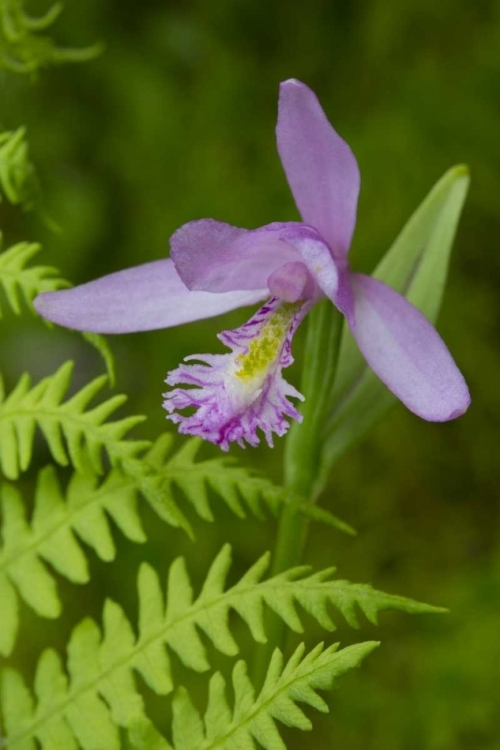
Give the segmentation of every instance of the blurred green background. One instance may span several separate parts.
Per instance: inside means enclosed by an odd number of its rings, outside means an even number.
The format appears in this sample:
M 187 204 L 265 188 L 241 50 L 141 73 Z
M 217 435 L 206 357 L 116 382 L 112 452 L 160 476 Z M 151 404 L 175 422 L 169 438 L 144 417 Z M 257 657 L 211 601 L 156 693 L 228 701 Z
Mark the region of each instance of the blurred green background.
M 22 239 L 44 242 L 44 261 L 75 283 L 168 254 L 168 237 L 182 222 L 207 216 L 245 227 L 298 218 L 276 153 L 274 133 L 278 82 L 294 76 L 314 88 L 334 126 L 349 141 L 361 165 L 362 188 L 351 262 L 357 270 L 370 271 L 419 202 L 447 168 L 462 161 L 470 165 L 473 184 L 460 227 L 439 328 L 469 382 L 474 404 L 462 419 L 444 426 L 424 423 L 400 406 L 337 465 L 322 503 L 360 530 L 355 540 L 318 526 L 312 527 L 306 560 L 316 566 L 338 565 L 340 576 L 451 608 L 451 615 L 437 617 L 384 614 L 379 629 L 364 624 L 358 635 L 339 622 L 339 640 L 382 638 L 383 647 L 329 697 L 331 715 L 317 718 L 313 735 L 284 734 L 292 747 L 353 750 L 472 750 L 500 748 L 500 582 L 499 509 L 500 253 L 496 243 L 500 230 L 500 2 L 496 0 L 313 0 L 285 3 L 280 0 L 141 0 L 70 0 L 53 33 L 60 44 L 85 45 L 102 39 L 107 51 L 94 62 L 44 71 L 37 80 L 0 73 L 0 124 L 4 130 L 27 124 L 32 156 L 43 186 L 44 209 L 62 228 L 60 235 L 50 232 L 38 211 L 23 213 L 0 203 L 0 224 L 7 246 Z M 90 552 L 95 581 L 80 589 L 60 580 L 66 615 L 57 622 L 41 621 L 23 607 L 22 643 L 11 660 L 32 675 L 34 658 L 45 645 L 64 646 L 72 626 L 85 614 L 99 615 L 105 596 L 117 598 L 135 621 L 135 577 L 139 560 L 149 559 L 164 573 L 175 554 L 187 554 L 194 580 L 199 582 L 220 545 L 229 539 L 235 547 L 236 574 L 274 543 L 275 523 L 240 522 L 219 508 L 212 526 L 193 519 L 198 537 L 196 549 L 183 535 L 157 523 L 144 507 L 151 542 L 141 549 L 116 536 L 120 563 L 100 564 Z M 149 415 L 141 434 L 152 438 L 166 427 L 161 402 L 164 375 L 189 353 L 221 350 L 214 334 L 245 321 L 247 310 L 169 331 L 110 338 L 118 363 L 118 390 L 130 395 L 129 412 Z M 10 386 L 24 369 L 41 378 L 69 357 L 77 360 L 75 386 L 101 371 L 101 361 L 74 333 L 48 329 L 30 316 L 18 320 L 8 316 L 0 328 L 1 368 Z M 280 481 L 281 444 L 274 450 L 231 451 L 242 462 L 265 470 Z M 152 717 L 164 729 L 168 718 L 168 701 L 149 696 Z M 181 673 L 203 707 L 207 679 Z M 291 380 L 299 381 L 304 331 L 297 334 Z M 305 617 L 312 643 L 323 637 Z M 31 2 L 27 10 L 45 9 L 46 2 Z

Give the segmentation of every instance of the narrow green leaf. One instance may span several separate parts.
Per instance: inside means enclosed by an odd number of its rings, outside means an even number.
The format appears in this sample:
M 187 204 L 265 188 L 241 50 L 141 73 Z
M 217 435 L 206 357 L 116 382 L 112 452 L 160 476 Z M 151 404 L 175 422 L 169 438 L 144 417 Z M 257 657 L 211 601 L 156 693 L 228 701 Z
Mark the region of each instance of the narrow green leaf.
M 95 333 L 83 332 L 83 337 L 96 349 L 103 359 L 109 381 L 110 386 L 114 388 L 116 381 L 115 364 L 113 355 L 107 340 L 104 336 Z
M 468 169 L 464 166 L 457 166 L 447 172 L 431 191 L 403 229 L 393 245 L 372 274 L 401 293 L 432 321 L 436 321 L 442 301 L 454 237 L 469 185 Z M 320 493 L 335 461 L 354 443 L 363 437 L 376 422 L 397 400 L 367 365 L 346 325 L 344 325 L 337 373 L 334 387 L 329 423 L 323 435 L 324 443 L 321 459 L 321 469 L 316 482 L 315 496 Z
M 301 515 L 310 520 L 316 521 L 332 527 L 344 533 L 354 536 L 357 534 L 356 530 L 351 526 L 329 511 L 309 502 L 302 502 L 297 505 L 297 512 Z
M 293 421 L 285 442 L 285 485 L 289 489 L 311 501 L 310 490 L 319 469 L 323 437 L 336 371 L 342 328 L 342 315 L 328 300 L 323 300 L 309 313 L 301 388 L 305 400 L 300 408 L 304 420 L 300 423 Z

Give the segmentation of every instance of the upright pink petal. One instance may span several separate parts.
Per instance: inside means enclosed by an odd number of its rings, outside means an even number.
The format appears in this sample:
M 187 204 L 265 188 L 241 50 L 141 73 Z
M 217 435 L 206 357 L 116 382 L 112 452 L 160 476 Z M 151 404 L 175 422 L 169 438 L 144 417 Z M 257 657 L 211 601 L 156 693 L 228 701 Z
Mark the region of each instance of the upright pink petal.
M 299 81 L 292 79 L 281 84 L 278 110 L 277 139 L 278 150 L 290 187 L 303 220 L 317 229 L 337 258 L 345 257 L 349 249 L 355 224 L 357 203 L 360 182 L 359 169 L 355 158 L 349 147 L 331 126 L 316 96 L 311 89 Z
M 361 351 L 372 369 L 388 387 L 412 412 L 429 421 L 445 421 L 453 419 L 464 413 L 470 404 L 470 397 L 466 383 L 443 341 L 426 317 L 397 292 L 374 278 L 354 273 L 351 277 L 355 302 L 355 322 L 353 333 Z
M 281 266 L 289 262 L 300 261 L 298 253 L 279 239 L 284 228 L 295 225 L 274 223 L 254 230 L 247 230 L 209 219 L 203 219 L 190 222 L 180 227 L 170 239 L 171 255 L 181 279 L 190 290 L 199 290 L 219 293 L 236 290 L 260 289 L 266 286 L 268 277 Z
M 234 309 L 259 302 L 268 296 L 267 284 L 264 289 L 248 291 L 235 291 L 219 294 L 204 292 L 190 292 L 179 277 L 171 259 L 166 259 L 145 264 L 111 274 L 71 289 L 39 294 L 34 303 L 36 310 L 45 318 L 62 326 L 83 331 L 103 333 L 124 333 L 165 328 L 200 319 L 209 318 Z

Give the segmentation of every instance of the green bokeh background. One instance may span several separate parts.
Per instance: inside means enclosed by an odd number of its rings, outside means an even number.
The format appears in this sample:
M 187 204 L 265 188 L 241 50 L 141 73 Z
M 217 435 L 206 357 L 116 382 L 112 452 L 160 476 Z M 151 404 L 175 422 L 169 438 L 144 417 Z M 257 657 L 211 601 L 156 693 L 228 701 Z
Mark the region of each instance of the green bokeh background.
M 357 637 L 383 639 L 382 648 L 328 698 L 332 714 L 317 718 L 313 735 L 284 734 L 292 747 L 353 750 L 472 750 L 500 748 L 500 665 L 499 442 L 500 226 L 500 2 L 496 0 L 310 0 L 303 2 L 232 0 L 142 0 L 69 0 L 54 33 L 61 44 L 84 45 L 102 39 L 107 51 L 93 63 L 44 71 L 37 80 L 0 74 L 0 123 L 4 129 L 25 124 L 43 188 L 44 211 L 62 227 L 60 235 L 49 231 L 39 211 L 24 213 L 0 203 L 0 223 L 6 245 L 25 239 L 44 242 L 44 263 L 56 266 L 75 283 L 168 254 L 168 237 L 182 222 L 208 216 L 246 227 L 298 218 L 275 149 L 274 130 L 278 82 L 297 76 L 314 88 L 335 127 L 350 143 L 360 162 L 362 188 L 351 263 L 357 270 L 370 271 L 419 202 L 449 165 L 469 163 L 473 183 L 460 227 L 439 328 L 469 382 L 474 404 L 459 421 L 443 425 L 426 424 L 400 406 L 336 466 L 323 504 L 359 529 L 354 540 L 323 527 L 312 527 L 306 560 L 316 567 L 337 564 L 341 576 L 451 608 L 451 615 L 437 617 L 384 614 L 379 629 L 363 623 L 359 637 L 339 622 L 338 638 L 346 645 Z M 117 533 L 118 562 L 102 565 L 89 550 L 95 581 L 82 588 L 59 581 L 66 612 L 60 621 L 46 622 L 22 608 L 22 642 L 11 660 L 32 676 L 34 658 L 46 644 L 63 648 L 72 627 L 84 614 L 99 616 L 106 595 L 120 601 L 135 620 L 135 575 L 140 560 L 150 559 L 163 574 L 175 555 L 187 554 L 194 581 L 199 582 L 220 545 L 229 539 L 235 548 L 235 573 L 240 573 L 274 543 L 275 523 L 241 522 L 219 507 L 212 526 L 192 518 L 198 538 L 196 549 L 183 535 L 160 524 L 143 508 L 151 540 L 145 548 L 128 544 Z M 149 419 L 137 434 L 152 438 L 166 427 L 160 401 L 165 374 L 190 352 L 220 350 L 215 333 L 244 322 L 247 311 L 177 329 L 110 339 L 118 363 L 118 390 L 130 395 L 129 413 L 146 413 Z M 76 360 L 75 386 L 102 372 L 98 357 L 73 333 L 46 329 L 38 320 L 7 317 L 0 329 L 1 368 L 10 386 L 25 369 L 38 379 L 70 357 Z M 233 456 L 280 479 L 281 444 L 273 451 L 232 449 Z M 145 690 L 155 722 L 166 728 L 169 700 L 154 698 Z M 202 707 L 206 696 L 206 678 L 189 675 L 176 666 Z M 297 334 L 291 380 L 299 382 L 304 331 Z M 324 636 L 305 618 L 311 644 Z M 230 662 L 210 651 L 214 662 L 226 670 Z M 47 7 L 43 2 L 32 2 L 30 11 Z

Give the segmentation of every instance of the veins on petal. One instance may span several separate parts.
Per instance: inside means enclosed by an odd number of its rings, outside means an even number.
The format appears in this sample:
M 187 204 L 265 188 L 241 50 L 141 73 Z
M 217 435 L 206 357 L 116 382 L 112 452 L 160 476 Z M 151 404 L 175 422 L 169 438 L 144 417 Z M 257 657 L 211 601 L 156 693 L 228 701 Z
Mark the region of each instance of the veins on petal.
M 269 445 L 273 445 L 273 434 L 284 435 L 289 427 L 286 417 L 301 421 L 301 416 L 288 397 L 303 400 L 303 396 L 281 376 L 281 369 L 292 364 L 291 340 L 297 327 L 312 305 L 308 302 L 284 303 L 277 298 L 273 298 L 246 323 L 238 329 L 222 332 L 218 337 L 232 352 L 224 355 L 192 355 L 185 360 L 198 360 L 197 364 L 182 364 L 167 375 L 167 385 L 192 387 L 177 387 L 165 394 L 164 407 L 169 414 L 167 418 L 178 424 L 181 433 L 199 436 L 218 445 L 228 451 L 230 442 L 236 442 L 244 448 L 246 442 L 255 447 L 260 441 L 256 430 L 262 429 Z M 191 407 L 195 412 L 184 416 L 178 412 Z

